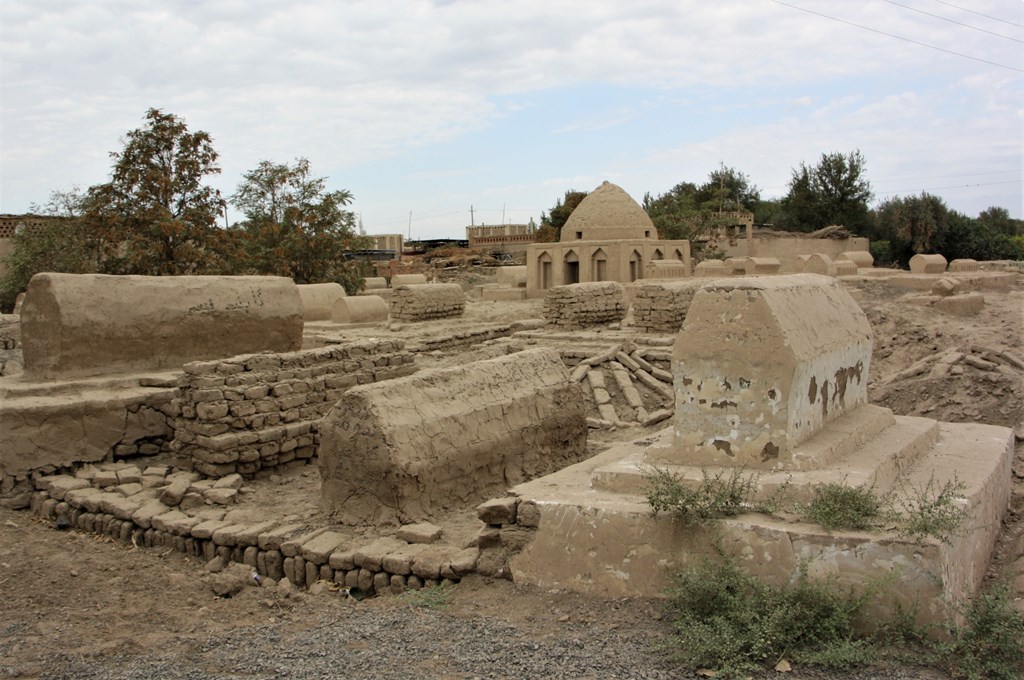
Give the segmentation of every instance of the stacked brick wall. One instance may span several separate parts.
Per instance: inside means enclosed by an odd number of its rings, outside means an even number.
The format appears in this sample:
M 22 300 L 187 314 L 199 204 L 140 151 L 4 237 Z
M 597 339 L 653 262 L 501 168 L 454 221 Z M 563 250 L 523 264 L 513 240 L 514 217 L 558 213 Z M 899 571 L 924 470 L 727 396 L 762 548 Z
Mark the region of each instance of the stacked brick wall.
M 390 302 L 392 319 L 408 321 L 419 321 L 462 316 L 465 308 L 466 301 L 464 292 L 459 284 L 415 284 L 396 287 Z
M 193 362 L 185 365 L 177 405 L 181 415 L 175 419 L 175 440 L 176 464 L 215 478 L 237 472 L 248 475 L 298 459 L 309 459 L 316 455 L 317 437 L 315 424 L 351 386 L 407 375 L 415 371 L 413 355 L 405 350 L 403 341 L 367 341 L 280 354 L 269 353 L 242 355 L 220 361 Z
M 645 332 L 672 333 L 678 332 L 685 318 L 694 294 L 704 282 L 692 280 L 646 283 L 638 287 L 633 304 L 635 328 Z
M 626 312 L 623 286 L 616 282 L 592 282 L 557 286 L 550 289 L 544 301 L 543 312 L 544 317 L 550 324 L 565 328 L 575 328 L 606 324 L 621 321 Z
M 225 478 L 212 486 L 193 473 L 170 471 L 167 467 L 146 469 L 114 463 L 80 469 L 74 475 L 62 474 L 36 478 L 29 508 L 33 514 L 77 530 L 102 535 L 130 545 L 173 549 L 207 561 L 219 557 L 223 563 L 245 564 L 259 578 L 286 579 L 297 587 L 312 587 L 319 581 L 332 582 L 342 587 L 361 590 L 364 595 L 400 594 L 408 590 L 455 582 L 475 570 L 480 549 L 430 543 L 417 536 L 355 537 L 278 518 L 259 522 L 241 523 L 222 519 L 241 485 L 241 479 Z M 211 501 L 189 508 L 180 498 L 195 495 Z

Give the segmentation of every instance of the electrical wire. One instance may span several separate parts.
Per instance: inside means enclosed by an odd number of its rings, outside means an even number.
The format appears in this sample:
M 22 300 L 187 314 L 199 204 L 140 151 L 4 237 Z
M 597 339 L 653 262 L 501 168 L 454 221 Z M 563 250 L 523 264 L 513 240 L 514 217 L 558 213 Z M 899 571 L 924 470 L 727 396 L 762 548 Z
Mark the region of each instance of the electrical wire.
M 884 0 L 888 3 L 899 7 L 945 21 L 977 31 L 1019 43 L 1024 43 L 1024 40 L 1022 40 L 980 28 L 939 15 L 930 13 L 892 0 Z
M 1011 180 L 1009 181 L 955 185 L 939 187 L 926 187 L 921 189 L 889 191 L 883 192 L 874 192 L 878 195 L 889 195 L 911 193 L 919 191 L 932 191 L 952 189 L 980 187 L 1007 184 L 1019 184 L 1020 180 Z
M 1016 23 L 969 9 L 943 0 L 933 0 L 937 3 L 951 7 L 987 18 L 995 21 L 1004 23 L 1019 28 L 1024 28 L 1024 25 Z
M 858 24 L 849 21 L 777 0 L 772 0 L 772 2 L 794 9 L 869 31 L 928 48 L 968 59 L 1018 72 L 1024 73 L 1024 69 L 1014 67 L 980 58 L 921 42 Z

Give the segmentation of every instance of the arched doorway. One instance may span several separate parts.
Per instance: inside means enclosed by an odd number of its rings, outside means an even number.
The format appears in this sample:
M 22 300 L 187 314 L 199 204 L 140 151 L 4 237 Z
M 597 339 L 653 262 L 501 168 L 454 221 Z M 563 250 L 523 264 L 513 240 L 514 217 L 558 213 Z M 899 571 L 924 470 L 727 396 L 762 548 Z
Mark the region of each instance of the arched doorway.
M 565 254 L 563 261 L 563 283 L 566 284 L 580 283 L 579 259 L 575 251 L 571 250 Z

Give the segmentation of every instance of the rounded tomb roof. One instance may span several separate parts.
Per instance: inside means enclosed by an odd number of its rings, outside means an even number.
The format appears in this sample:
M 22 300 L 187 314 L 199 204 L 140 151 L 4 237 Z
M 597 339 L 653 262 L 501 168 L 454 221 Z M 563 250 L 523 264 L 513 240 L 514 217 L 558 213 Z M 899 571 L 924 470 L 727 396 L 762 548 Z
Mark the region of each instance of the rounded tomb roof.
M 650 218 L 641 206 L 630 195 L 617 185 L 605 181 L 578 204 L 562 228 L 560 241 L 594 240 L 657 239 L 657 232 Z

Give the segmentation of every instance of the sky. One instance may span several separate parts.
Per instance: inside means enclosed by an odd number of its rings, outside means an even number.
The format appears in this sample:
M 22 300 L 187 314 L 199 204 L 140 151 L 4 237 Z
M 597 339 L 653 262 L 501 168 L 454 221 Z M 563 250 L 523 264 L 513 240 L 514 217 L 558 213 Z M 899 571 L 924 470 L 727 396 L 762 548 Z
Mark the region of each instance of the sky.
M 569 190 L 591 191 L 608 179 L 640 201 L 685 181 L 700 183 L 721 164 L 744 172 L 767 199 L 784 196 L 794 167 L 815 164 L 823 153 L 860 151 L 877 201 L 928 191 L 969 216 L 996 205 L 1024 218 L 1024 3 L 1019 0 L 585 0 L 0 0 L 0 213 L 21 213 L 46 202 L 51 192 L 108 182 L 113 153 L 152 107 L 177 116 L 212 135 L 222 171 L 208 182 L 229 197 L 245 174 L 263 160 L 283 163 L 308 157 L 314 175 L 328 178 L 327 188 L 350 190 L 367 234 L 400 233 L 416 238 L 465 238 L 465 226 L 535 221 Z M 230 208 L 231 222 L 243 216 Z

